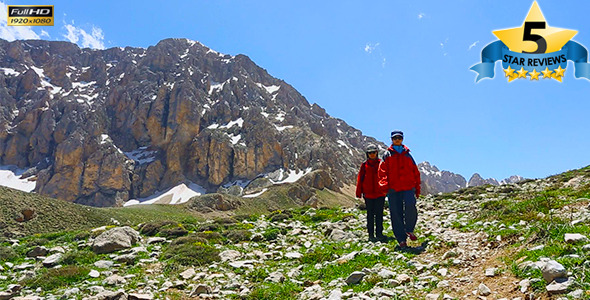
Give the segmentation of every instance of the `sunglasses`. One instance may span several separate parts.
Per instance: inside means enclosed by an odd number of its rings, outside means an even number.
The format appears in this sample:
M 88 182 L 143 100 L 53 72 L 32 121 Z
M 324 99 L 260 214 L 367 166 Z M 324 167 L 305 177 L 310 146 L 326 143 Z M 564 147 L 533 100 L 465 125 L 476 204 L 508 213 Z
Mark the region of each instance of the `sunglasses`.
M 391 138 L 394 140 L 403 140 L 403 137 L 399 136 L 396 136 Z
M 372 152 L 368 152 L 368 154 L 376 154 L 379 152 L 375 151 L 370 151 Z

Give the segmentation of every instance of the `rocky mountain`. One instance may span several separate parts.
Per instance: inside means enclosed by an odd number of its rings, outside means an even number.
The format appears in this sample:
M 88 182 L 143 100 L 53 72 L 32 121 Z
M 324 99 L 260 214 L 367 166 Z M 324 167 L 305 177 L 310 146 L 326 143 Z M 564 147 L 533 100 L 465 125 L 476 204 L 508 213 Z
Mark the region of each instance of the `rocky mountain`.
M 474 173 L 470 179 L 467 185 L 468 186 L 472 186 L 491 185 L 497 186 L 499 183 L 496 179 L 492 178 L 484 179 L 477 173 Z
M 268 74 L 245 55 L 223 55 L 197 42 L 185 39 L 167 39 L 145 49 L 128 47 L 103 50 L 81 49 L 73 43 L 36 40 L 8 42 L 0 39 L 0 165 L 13 165 L 28 169 L 22 176 L 36 179 L 35 193 L 92 206 L 117 206 L 130 199 L 144 198 L 182 183 L 197 184 L 209 192 L 237 184 L 242 188 L 255 178 L 264 177 L 273 182 L 281 182 L 293 174 L 303 175 L 321 168 L 333 177 L 334 190 L 352 182 L 364 155 L 361 149 L 369 142 L 377 143 L 342 120 L 332 117 L 317 104 L 311 104 L 289 84 Z
M 432 165 L 428 162 L 423 162 L 418 164 L 418 168 L 421 174 L 422 186 L 422 190 L 424 194 L 435 194 L 452 192 L 462 188 L 486 185 L 495 185 L 493 186 L 515 183 L 525 180 L 522 176 L 515 175 L 498 182 L 495 178 L 484 179 L 477 173 L 473 174 L 468 182 L 462 175 L 446 171 L 441 171 L 434 165 Z

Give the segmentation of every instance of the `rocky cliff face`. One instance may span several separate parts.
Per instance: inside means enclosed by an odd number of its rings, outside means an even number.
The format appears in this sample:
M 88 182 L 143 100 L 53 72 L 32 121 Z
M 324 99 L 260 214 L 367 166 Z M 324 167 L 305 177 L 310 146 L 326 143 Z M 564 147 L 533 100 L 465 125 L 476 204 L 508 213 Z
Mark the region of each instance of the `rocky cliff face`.
M 218 53 L 197 42 L 184 39 L 168 39 L 146 49 L 126 47 L 101 50 L 81 49 L 72 43 L 43 41 L 0 41 L 0 164 L 29 168 L 26 174 L 37 177 L 36 192 L 69 201 L 96 206 L 114 206 L 132 198 L 141 198 L 188 180 L 213 191 L 222 185 L 238 181 L 248 181 L 262 174 L 279 170 L 290 171 L 324 169 L 332 176 L 337 187 L 352 181 L 364 156 L 362 149 L 367 143 L 376 141 L 328 114 L 318 104 L 311 104 L 289 84 L 270 75 L 244 55 L 231 56 Z

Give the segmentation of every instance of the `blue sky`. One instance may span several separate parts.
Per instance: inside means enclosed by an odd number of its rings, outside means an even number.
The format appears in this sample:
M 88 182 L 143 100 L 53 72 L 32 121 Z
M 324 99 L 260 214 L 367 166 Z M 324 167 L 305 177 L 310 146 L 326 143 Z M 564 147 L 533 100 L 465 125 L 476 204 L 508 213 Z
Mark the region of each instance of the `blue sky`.
M 291 84 L 311 102 L 322 106 L 332 115 L 384 142 L 389 143 L 389 131 L 401 128 L 406 134 L 406 141 L 417 161 L 428 161 L 440 168 L 462 174 L 468 179 L 475 172 L 500 179 L 516 174 L 530 178 L 540 178 L 590 164 L 590 133 L 588 124 L 590 81 L 573 78 L 573 64 L 569 62 L 563 83 L 545 79 L 538 82 L 522 79 L 508 83 L 498 62 L 495 77 L 475 83 L 476 74 L 468 69 L 480 61 L 480 51 L 487 44 L 496 40 L 492 30 L 521 26 L 533 1 L 370 1 L 245 1 L 74 1 L 54 1 L 40 2 L 3 0 L 2 6 L 24 4 L 51 4 L 55 6 L 55 27 L 7 28 L 5 19 L 0 19 L 0 37 L 7 39 L 35 38 L 74 41 L 84 47 L 105 48 L 122 46 L 147 47 L 165 38 L 180 37 L 196 40 L 217 51 L 234 55 L 245 54 L 271 74 Z M 590 29 L 587 12 L 590 5 L 585 1 L 540 1 L 539 5 L 550 26 L 579 30 L 574 40 L 590 48 Z M 5 18 L 7 13 L 0 11 L 0 18 Z

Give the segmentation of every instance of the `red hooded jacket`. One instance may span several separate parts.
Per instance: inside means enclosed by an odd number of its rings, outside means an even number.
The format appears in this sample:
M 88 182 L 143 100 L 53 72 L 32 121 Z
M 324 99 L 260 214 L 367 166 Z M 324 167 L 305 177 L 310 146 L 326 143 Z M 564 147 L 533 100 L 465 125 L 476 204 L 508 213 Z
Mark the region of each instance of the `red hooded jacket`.
M 385 196 L 387 194 L 382 192 L 379 186 L 378 177 L 378 170 L 381 160 L 377 158 L 373 160 L 367 159 L 361 166 L 357 177 L 356 196 L 357 198 L 361 198 L 363 196 L 368 199 L 373 199 Z
M 416 196 L 419 196 L 420 192 L 420 174 L 413 158 L 410 154 L 410 150 L 404 145 L 404 150 L 401 154 L 392 148 L 394 147 L 389 147 L 387 152 L 384 156 L 382 162 L 380 163 L 378 172 L 379 182 L 382 191 L 386 192 L 391 189 L 398 191 L 405 191 L 415 189 Z

